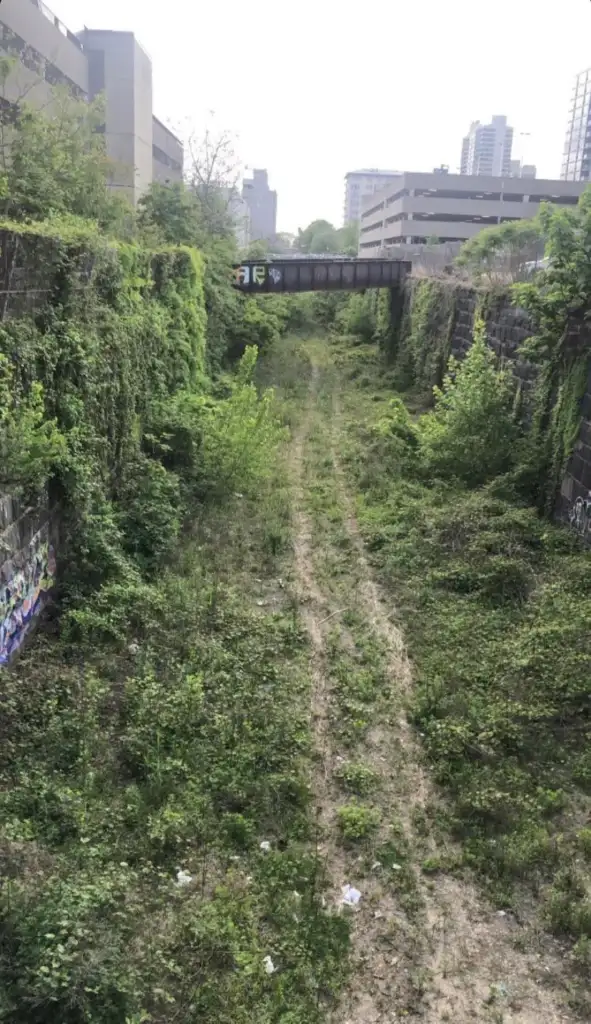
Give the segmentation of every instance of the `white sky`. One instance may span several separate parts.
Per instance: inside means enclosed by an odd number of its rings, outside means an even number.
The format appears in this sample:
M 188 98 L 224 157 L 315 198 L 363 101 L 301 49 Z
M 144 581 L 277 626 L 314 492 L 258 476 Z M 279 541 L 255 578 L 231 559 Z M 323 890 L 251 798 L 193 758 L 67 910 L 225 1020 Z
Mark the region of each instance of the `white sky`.
M 278 230 L 295 231 L 319 216 L 341 224 L 345 172 L 366 166 L 428 172 L 443 162 L 457 170 L 462 140 L 471 120 L 488 121 L 493 114 L 506 114 L 515 131 L 513 157 L 537 164 L 539 177 L 559 177 L 570 92 L 575 73 L 591 65 L 591 0 L 397 0 L 374 0 L 366 5 L 355 0 L 276 0 L 275 4 L 257 0 L 101 0 L 48 0 L 50 6 L 73 32 L 84 26 L 133 31 L 154 62 L 154 113 L 182 133 L 202 130 L 213 110 L 216 125 L 237 133 L 237 150 L 246 167 L 266 167 L 278 197 Z

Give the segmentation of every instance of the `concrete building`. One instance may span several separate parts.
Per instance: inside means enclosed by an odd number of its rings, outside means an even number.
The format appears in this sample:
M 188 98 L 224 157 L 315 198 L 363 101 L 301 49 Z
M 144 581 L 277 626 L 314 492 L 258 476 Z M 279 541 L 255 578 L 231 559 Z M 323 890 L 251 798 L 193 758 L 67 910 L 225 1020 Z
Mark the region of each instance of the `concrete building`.
M 581 183 L 538 179 L 518 179 L 510 177 L 492 177 L 428 173 L 404 173 L 396 183 L 382 190 L 366 201 L 361 220 L 359 250 L 360 256 L 377 256 L 384 247 L 405 244 L 419 244 L 436 239 L 440 242 L 460 242 L 472 237 L 485 227 L 534 217 L 543 201 L 574 207 L 585 186 Z
M 85 29 L 77 35 L 69 31 L 41 0 L 3 0 L 0 7 L 0 52 L 18 59 L 5 84 L 0 103 L 3 108 L 25 101 L 44 110 L 51 116 L 51 101 L 56 86 L 66 86 L 74 96 L 91 100 L 103 92 L 106 106 L 105 133 L 107 154 L 113 164 L 111 186 L 127 195 L 135 204 L 153 180 L 168 181 L 182 180 L 183 150 L 181 142 L 152 114 L 152 67 L 150 59 L 131 32 L 114 32 Z
M 182 143 L 173 132 L 153 115 L 152 125 L 153 180 L 163 184 L 176 181 L 182 181 L 183 173 L 184 150 Z
M 523 178 L 536 178 L 537 169 L 535 165 L 522 164 L 520 160 L 511 160 L 511 164 L 510 173 L 512 177 Z
M 364 169 L 356 171 L 348 172 L 345 176 L 345 190 L 343 220 L 345 226 L 350 223 L 359 223 L 363 206 L 368 197 L 392 183 L 400 176 L 400 172 L 387 170 L 369 169 Z
M 461 157 L 461 174 L 494 176 L 507 175 L 511 174 L 511 155 L 513 136 L 513 129 L 507 125 L 507 120 L 505 116 L 493 116 L 491 123 L 483 126 L 479 121 L 472 122 L 468 135 L 463 139 Z
M 579 73 L 576 77 L 570 104 L 561 175 L 564 180 L 571 181 L 589 181 L 591 177 L 591 68 Z
M 252 178 L 243 180 L 242 197 L 248 207 L 250 214 L 250 228 L 251 240 L 271 240 L 276 234 L 277 200 L 277 193 L 269 188 L 267 171 L 263 169 L 253 169 Z

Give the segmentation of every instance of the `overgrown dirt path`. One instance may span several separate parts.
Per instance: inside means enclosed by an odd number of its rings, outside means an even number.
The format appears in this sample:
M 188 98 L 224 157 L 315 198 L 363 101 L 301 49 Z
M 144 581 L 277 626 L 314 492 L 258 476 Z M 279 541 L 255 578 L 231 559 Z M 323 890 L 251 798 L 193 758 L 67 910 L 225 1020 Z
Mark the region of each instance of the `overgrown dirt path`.
M 311 669 L 313 681 L 312 721 L 316 752 L 314 781 L 321 851 L 326 860 L 335 905 L 352 917 L 352 954 L 350 983 L 331 1019 L 334 1024 L 379 1024 L 418 1017 L 427 1024 L 478 1022 L 510 1024 L 546 1024 L 575 1019 L 568 1007 L 560 954 L 512 916 L 494 911 L 470 881 L 442 873 L 429 877 L 429 860 L 451 849 L 429 824 L 437 799 L 403 706 L 413 678 L 400 630 L 392 619 L 392 600 L 386 601 L 368 565 L 342 463 L 343 437 L 338 374 L 322 341 L 305 343 L 312 365 L 307 403 L 294 437 L 291 462 L 295 508 L 295 584 L 303 619 L 311 640 Z M 342 907 L 342 887 L 349 883 L 362 893 L 356 909 Z

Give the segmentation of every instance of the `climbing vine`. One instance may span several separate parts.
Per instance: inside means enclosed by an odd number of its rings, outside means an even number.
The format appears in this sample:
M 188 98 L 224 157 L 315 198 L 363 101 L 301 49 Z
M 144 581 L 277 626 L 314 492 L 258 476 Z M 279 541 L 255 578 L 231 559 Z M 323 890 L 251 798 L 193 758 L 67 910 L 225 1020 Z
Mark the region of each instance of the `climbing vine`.
M 160 522 L 158 546 L 162 553 L 179 528 L 180 507 L 174 496 L 178 489 L 175 477 L 157 469 L 147 444 L 164 404 L 181 391 L 193 392 L 204 387 L 205 329 L 202 262 L 198 252 L 182 247 L 151 251 L 135 245 L 110 242 L 90 227 L 78 230 L 70 225 L 61 231 L 14 231 L 11 227 L 2 229 L 0 240 L 9 268 L 32 283 L 38 298 L 35 309 L 6 308 L 7 315 L 0 327 L 0 387 L 11 399 L 3 404 L 0 441 L 7 457 L 3 459 L 2 486 L 7 492 L 38 496 L 49 486 L 52 499 L 60 504 L 69 551 L 60 552 L 82 586 L 94 586 L 109 574 L 121 572 L 127 521 L 142 548 L 142 530 L 151 532 L 150 522 Z M 143 527 L 138 520 L 138 487 L 143 497 Z
M 534 280 L 513 286 L 515 301 L 528 311 L 535 326 L 535 334 L 524 345 L 522 351 L 539 369 L 534 400 L 534 414 L 526 448 L 526 468 L 531 478 L 535 500 L 541 509 L 550 513 L 563 474 L 574 447 L 581 423 L 581 404 L 587 387 L 591 337 L 588 326 L 588 318 L 591 305 L 591 272 L 589 262 L 591 242 L 591 195 L 587 191 L 581 197 L 576 211 L 557 210 L 549 205 L 541 210 L 540 219 L 547 242 L 548 269 L 537 275 Z
M 456 316 L 457 291 L 435 279 L 421 279 L 412 282 L 407 296 L 400 334 L 393 356 L 395 360 L 399 382 L 403 386 L 413 385 L 424 391 L 429 391 L 432 386 L 441 384 L 451 352 L 451 338 Z

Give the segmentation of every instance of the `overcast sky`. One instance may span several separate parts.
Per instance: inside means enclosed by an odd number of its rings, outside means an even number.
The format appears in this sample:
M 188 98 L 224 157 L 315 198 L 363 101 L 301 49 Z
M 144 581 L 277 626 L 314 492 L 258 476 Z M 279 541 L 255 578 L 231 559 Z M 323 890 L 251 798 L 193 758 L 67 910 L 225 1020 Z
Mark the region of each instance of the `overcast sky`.
M 537 164 L 539 177 L 559 177 L 569 98 L 575 73 L 591 65 L 591 0 L 383 0 L 364 3 L 353 0 L 276 0 L 275 4 L 258 0 L 135 0 L 48 0 L 49 5 L 73 32 L 83 27 L 133 30 L 154 61 L 154 112 L 173 128 L 200 131 L 214 110 L 216 124 L 237 134 L 237 149 L 245 167 L 267 167 L 272 187 L 278 190 L 278 230 L 295 231 L 319 216 L 341 223 L 345 172 L 362 167 L 428 171 L 442 162 L 458 170 L 462 138 L 472 120 L 488 121 L 493 114 L 506 114 L 515 131 L 513 156 Z

